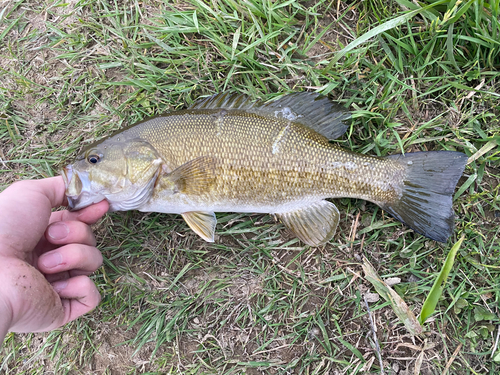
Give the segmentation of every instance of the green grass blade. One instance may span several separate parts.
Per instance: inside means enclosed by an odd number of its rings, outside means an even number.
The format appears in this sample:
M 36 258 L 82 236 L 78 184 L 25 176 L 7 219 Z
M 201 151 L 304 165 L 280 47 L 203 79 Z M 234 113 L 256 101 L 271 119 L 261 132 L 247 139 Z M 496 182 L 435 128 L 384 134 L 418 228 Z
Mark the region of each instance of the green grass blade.
M 465 192 L 467 188 L 469 188 L 472 184 L 477 178 L 477 174 L 475 173 L 473 174 L 472 174 L 458 190 L 453 199 L 455 200 Z
M 390 20 L 372 29 L 360 37 L 356 39 L 336 54 L 325 70 L 329 70 L 332 66 L 350 51 L 354 49 L 358 46 L 364 43 L 370 39 L 382 33 L 392 29 L 407 22 L 416 15 L 422 12 L 435 6 L 446 2 L 448 0 L 441 0 L 425 7 L 411 11 L 400 16 Z
M 453 266 L 455 257 L 465 237 L 466 236 L 462 236 L 454 245 L 450 251 L 443 266 L 440 273 L 426 299 L 423 305 L 420 315 L 418 319 L 420 324 L 423 324 L 427 319 L 435 310 L 437 304 L 441 296 L 445 286 L 447 277 Z

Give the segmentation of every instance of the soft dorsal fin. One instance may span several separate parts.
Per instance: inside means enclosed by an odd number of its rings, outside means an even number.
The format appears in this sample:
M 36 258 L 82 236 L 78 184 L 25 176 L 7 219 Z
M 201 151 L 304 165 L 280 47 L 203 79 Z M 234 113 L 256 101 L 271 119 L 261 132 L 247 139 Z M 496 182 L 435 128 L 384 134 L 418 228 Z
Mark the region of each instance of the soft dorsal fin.
M 270 102 L 264 103 L 260 101 L 253 101 L 243 94 L 232 94 L 227 92 L 223 92 L 200 100 L 194 103 L 189 109 L 216 109 L 220 108 L 229 109 L 237 109 L 246 111 L 268 117 L 273 117 L 284 118 L 301 124 L 314 130 L 329 139 L 335 139 L 344 134 L 348 127 L 344 122 L 351 117 L 349 112 L 340 105 L 331 101 L 327 97 L 317 93 L 307 92 L 302 92 L 285 95 L 276 100 Z
M 173 183 L 177 191 L 186 194 L 194 194 L 198 195 L 207 192 L 210 187 L 215 181 L 215 166 L 216 162 L 214 157 L 203 156 L 192 160 L 182 165 L 169 174 L 165 177 Z
M 276 215 L 285 226 L 291 230 L 305 243 L 311 246 L 319 246 L 329 241 L 334 235 L 338 225 L 340 217 L 339 211 L 333 203 L 323 200 L 289 212 L 276 213 Z

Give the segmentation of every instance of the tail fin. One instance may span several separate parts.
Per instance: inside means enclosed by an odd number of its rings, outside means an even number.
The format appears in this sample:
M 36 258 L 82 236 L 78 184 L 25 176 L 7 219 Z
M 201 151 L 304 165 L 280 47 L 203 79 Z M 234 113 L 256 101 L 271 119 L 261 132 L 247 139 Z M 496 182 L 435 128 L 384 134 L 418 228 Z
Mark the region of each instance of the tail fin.
M 394 203 L 380 205 L 382 208 L 417 232 L 436 241 L 445 242 L 452 233 L 454 228 L 454 213 L 452 207 L 452 196 L 456 185 L 464 170 L 467 160 L 467 156 L 461 152 L 441 151 L 407 153 L 403 155 L 393 155 L 388 158 L 405 166 L 406 174 L 403 183 L 402 197 Z

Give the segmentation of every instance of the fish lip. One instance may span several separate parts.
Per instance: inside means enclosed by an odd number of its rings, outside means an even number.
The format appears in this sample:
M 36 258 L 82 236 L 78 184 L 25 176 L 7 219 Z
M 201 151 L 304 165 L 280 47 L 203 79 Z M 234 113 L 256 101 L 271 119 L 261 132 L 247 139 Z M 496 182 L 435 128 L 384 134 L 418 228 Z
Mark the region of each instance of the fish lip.
M 106 198 L 98 193 L 98 195 L 92 194 L 86 191 L 82 191 L 79 195 L 67 196 L 69 211 L 76 211 L 84 208 L 92 204 L 97 203 Z
M 65 191 L 66 197 L 68 204 L 69 210 L 72 211 L 74 210 L 77 203 L 78 197 L 79 196 L 72 196 L 68 195 L 68 193 L 69 185 L 73 177 L 73 169 L 71 164 L 69 164 L 61 170 L 61 175 L 65 184 Z
M 69 196 L 66 197 L 68 202 L 69 211 L 74 211 L 77 209 L 75 208 L 78 203 L 79 199 L 78 200 L 79 196 L 75 197 Z
M 106 198 L 101 194 L 92 194 L 90 187 L 90 182 L 89 178 L 88 173 L 82 172 L 78 172 L 74 171 L 72 165 L 66 165 L 61 172 L 65 185 L 66 191 L 65 191 L 69 209 L 69 211 L 75 211 L 86 207 L 94 203 L 96 203 Z M 72 179 L 78 178 L 82 186 L 79 194 L 73 195 L 69 195 L 69 190 Z
M 65 185 L 65 190 L 67 191 L 70 182 L 72 178 L 73 173 L 72 164 L 68 165 L 61 170 L 61 175 L 64 181 Z

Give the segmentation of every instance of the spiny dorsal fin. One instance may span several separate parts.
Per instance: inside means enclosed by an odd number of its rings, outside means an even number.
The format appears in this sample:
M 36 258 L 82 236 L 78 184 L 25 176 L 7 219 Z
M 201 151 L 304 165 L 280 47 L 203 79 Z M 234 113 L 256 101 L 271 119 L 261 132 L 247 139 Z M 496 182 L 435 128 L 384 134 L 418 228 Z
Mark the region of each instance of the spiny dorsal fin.
M 215 229 L 217 221 L 215 214 L 212 212 L 200 212 L 195 211 L 191 212 L 186 212 L 181 215 L 192 230 L 206 241 L 209 242 L 214 242 L 214 237 Z
M 249 97 L 243 94 L 236 94 L 228 92 L 224 92 L 200 99 L 194 102 L 188 109 L 217 109 L 221 108 L 228 109 L 236 109 L 247 110 L 253 107 L 260 102 L 251 100 Z
M 216 162 L 214 157 L 203 156 L 192 160 L 182 165 L 169 174 L 166 178 L 175 184 L 176 190 L 179 192 L 187 194 L 198 194 L 206 193 L 215 181 L 215 166 Z
M 200 100 L 193 104 L 189 109 L 216 109 L 220 108 L 229 109 L 237 109 L 246 111 L 273 118 L 284 118 L 301 124 L 314 130 L 329 139 L 335 139 L 341 136 L 347 130 L 348 126 L 343 122 L 350 118 L 350 113 L 343 107 L 331 101 L 327 97 L 317 93 L 307 92 L 302 92 L 285 95 L 274 101 L 263 103 L 260 101 L 253 101 L 243 94 L 232 94 L 227 92 L 223 92 Z
M 276 215 L 286 227 L 293 231 L 303 242 L 311 246 L 318 246 L 325 243 L 331 239 L 334 235 L 339 222 L 340 215 L 338 210 L 334 204 L 327 201 L 323 200 L 293 211 L 281 213 L 276 213 Z

